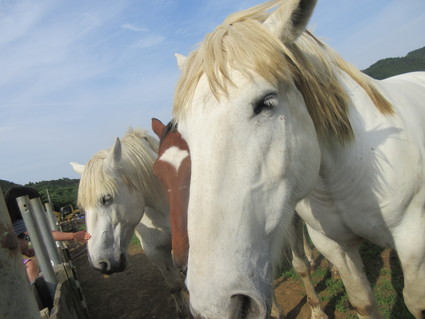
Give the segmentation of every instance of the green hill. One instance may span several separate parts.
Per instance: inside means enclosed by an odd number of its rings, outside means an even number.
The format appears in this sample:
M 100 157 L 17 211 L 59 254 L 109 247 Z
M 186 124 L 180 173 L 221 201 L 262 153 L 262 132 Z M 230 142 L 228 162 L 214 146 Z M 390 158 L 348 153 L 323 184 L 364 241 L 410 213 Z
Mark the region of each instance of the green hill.
M 405 57 L 389 58 L 383 59 L 378 61 L 363 71 L 363 72 L 376 79 L 382 79 L 396 75 L 409 72 L 416 71 L 425 71 L 425 47 L 412 51 L 408 53 Z
M 48 202 L 47 190 L 56 211 L 59 211 L 60 207 L 65 206 L 70 204 L 76 207 L 77 196 L 78 190 L 79 180 L 77 179 L 62 178 L 62 179 L 48 181 L 44 181 L 33 183 L 32 182 L 24 185 L 35 188 L 40 194 L 43 202 Z M 4 180 L 0 180 L 0 186 L 4 195 L 10 187 L 14 186 L 18 186 L 18 184 Z

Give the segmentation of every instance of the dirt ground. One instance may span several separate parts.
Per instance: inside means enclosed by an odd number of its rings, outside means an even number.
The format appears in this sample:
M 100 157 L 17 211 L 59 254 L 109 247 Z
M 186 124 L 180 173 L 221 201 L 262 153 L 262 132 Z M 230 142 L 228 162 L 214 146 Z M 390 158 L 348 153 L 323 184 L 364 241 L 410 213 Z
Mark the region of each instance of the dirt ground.
M 103 275 L 91 268 L 88 262 L 85 246 L 81 246 L 71 251 L 74 265 L 76 266 L 78 278 L 85 296 L 91 319 L 131 319 L 135 318 L 142 319 L 163 319 L 176 318 L 173 299 L 169 293 L 160 273 L 146 258 L 139 246 L 131 246 L 127 268 L 124 272 L 111 275 Z M 275 285 L 275 292 L 278 301 L 281 305 L 288 319 L 310 319 L 310 310 L 308 306 L 302 285 L 290 280 L 276 280 Z M 344 314 L 336 312 L 334 306 L 321 302 L 330 319 L 343 319 L 353 317 L 354 311 Z
M 81 246 L 71 252 L 79 281 L 86 300 L 89 313 L 92 319 L 163 319 L 176 318 L 176 314 L 174 302 L 160 273 L 149 261 L 138 246 L 130 248 L 128 259 L 127 268 L 124 272 L 111 275 L 104 275 L 92 269 L 88 262 L 86 246 Z

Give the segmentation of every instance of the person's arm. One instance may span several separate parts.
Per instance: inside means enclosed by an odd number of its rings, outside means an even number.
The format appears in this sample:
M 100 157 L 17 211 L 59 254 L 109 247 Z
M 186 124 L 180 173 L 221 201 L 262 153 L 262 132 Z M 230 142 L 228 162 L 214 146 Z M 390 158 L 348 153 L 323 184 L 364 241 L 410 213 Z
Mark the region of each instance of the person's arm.
M 84 230 L 83 231 L 73 232 L 52 231 L 52 235 L 55 241 L 69 241 L 76 240 L 81 242 L 85 242 L 91 237 Z
M 74 240 L 74 233 L 70 232 L 52 231 L 52 235 L 54 240 L 59 241 L 69 241 Z

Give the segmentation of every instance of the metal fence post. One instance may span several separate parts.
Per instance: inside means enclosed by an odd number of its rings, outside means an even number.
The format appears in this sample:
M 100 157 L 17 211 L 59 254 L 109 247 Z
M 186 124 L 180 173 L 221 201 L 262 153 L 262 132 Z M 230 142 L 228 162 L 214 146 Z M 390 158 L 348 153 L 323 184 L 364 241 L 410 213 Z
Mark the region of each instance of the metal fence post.
M 40 319 L 40 314 L 36 300 L 31 290 L 25 269 L 21 252 L 14 232 L 1 189 L 0 190 L 0 260 L 1 264 L 0 271 L 0 280 L 1 284 L 0 295 L 0 318 L 9 319 L 21 318 Z
M 54 272 L 47 250 L 40 235 L 40 231 L 37 224 L 34 220 L 33 215 L 31 204 L 28 195 L 17 197 L 17 202 L 19 207 L 31 240 L 40 268 L 43 274 L 44 279 L 48 287 L 52 300 L 53 301 L 54 296 L 57 283 L 57 279 Z
M 45 204 L 45 208 L 47 217 L 49 224 L 51 230 L 59 230 L 58 226 L 56 222 L 56 219 L 54 215 L 52 206 L 50 202 L 46 202 Z
M 61 231 L 60 230 L 54 214 L 51 202 L 46 202 L 45 205 L 45 210 L 47 217 L 48 222 L 51 230 Z M 59 241 L 56 241 L 56 245 L 59 249 L 63 250 L 64 246 L 63 242 Z
M 47 217 L 44 211 L 40 198 L 34 198 L 30 200 L 30 201 L 34 214 L 36 222 L 40 231 L 40 236 L 42 237 L 44 245 L 47 249 L 49 256 L 54 266 L 60 264 L 61 260 L 54 240 L 52 236 L 52 233 L 48 224 Z

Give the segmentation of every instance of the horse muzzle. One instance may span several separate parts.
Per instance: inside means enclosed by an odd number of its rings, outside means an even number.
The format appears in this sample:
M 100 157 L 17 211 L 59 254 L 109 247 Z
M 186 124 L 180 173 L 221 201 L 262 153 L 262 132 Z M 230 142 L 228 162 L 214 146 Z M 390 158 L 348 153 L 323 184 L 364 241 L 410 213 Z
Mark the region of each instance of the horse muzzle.
M 99 271 L 103 274 L 111 274 L 124 271 L 127 263 L 125 254 L 122 253 L 118 262 L 116 261 L 110 261 L 104 260 L 100 261 L 96 264 L 94 264 L 90 259 L 90 262 L 93 268 Z

